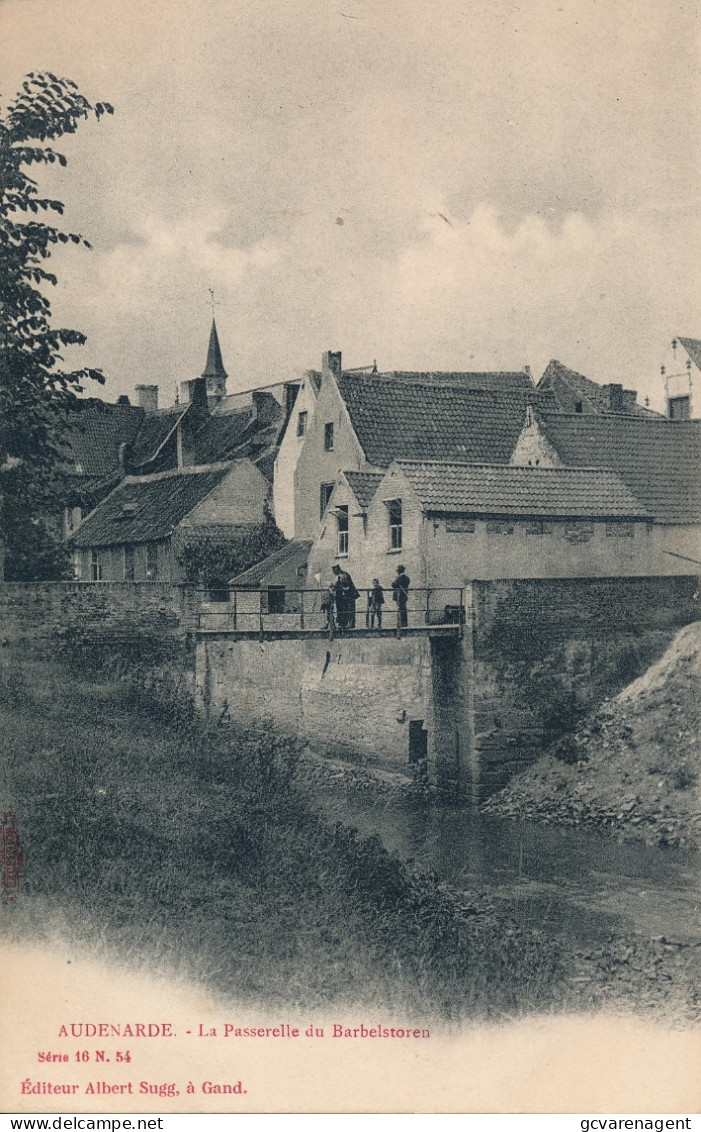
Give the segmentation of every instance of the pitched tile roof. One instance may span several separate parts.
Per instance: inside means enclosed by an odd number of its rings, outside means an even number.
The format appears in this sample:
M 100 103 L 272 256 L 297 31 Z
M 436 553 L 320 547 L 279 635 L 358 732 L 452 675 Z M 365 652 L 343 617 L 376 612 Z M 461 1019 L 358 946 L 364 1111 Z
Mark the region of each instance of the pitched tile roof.
M 587 412 L 608 413 L 612 411 L 610 390 L 566 366 L 556 359 L 551 359 L 537 385 L 539 389 L 553 389 L 557 398 L 558 383 L 563 383 L 571 391 L 573 398 L 582 402 Z M 637 403 L 630 395 L 627 399 L 622 411 L 636 416 L 657 417 L 662 415 Z M 559 406 L 566 412 L 572 411 L 574 406 L 563 404 Z
M 142 424 L 131 448 L 130 455 L 130 465 L 135 468 L 141 468 L 154 459 L 190 408 L 188 405 L 177 405 L 146 413 Z
M 371 501 L 379 484 L 383 478 L 382 473 L 374 473 L 351 471 L 345 471 L 344 475 L 350 486 L 359 504 L 363 507 L 367 507 Z
M 459 386 L 466 388 L 494 391 L 533 390 L 533 384 L 530 374 L 525 370 L 519 371 L 453 372 L 431 371 L 426 372 L 416 371 L 388 371 L 375 375 L 387 379 L 414 382 L 421 384 Z
M 597 469 L 554 469 L 526 466 L 480 465 L 434 461 L 397 461 L 396 465 L 406 477 L 427 512 L 572 518 L 647 518 L 647 512 L 614 473 Z
M 91 476 L 105 476 L 119 469 L 119 445 L 133 443 L 144 421 L 145 411 L 140 407 L 121 404 L 108 404 L 94 397 L 78 402 L 67 416 L 65 429 L 62 436 L 63 446 L 61 461 L 62 471 L 69 473 L 75 472 Z
M 71 545 L 85 547 L 154 541 L 167 538 L 183 520 L 224 478 L 232 469 L 233 465 L 228 463 L 204 468 L 190 467 L 147 477 L 126 477 L 120 484 L 85 520 L 71 539 Z
M 539 393 L 532 387 L 527 390 L 487 391 L 455 386 L 424 384 L 390 379 L 379 375 L 342 374 L 335 378 L 357 436 L 369 464 L 387 468 L 393 459 L 462 459 L 470 461 L 508 462 L 522 427 L 527 403 L 555 409 L 556 404 L 551 393 Z
M 301 540 L 293 539 L 269 556 L 232 579 L 229 584 L 240 586 L 257 586 L 274 571 L 294 560 L 299 559 L 298 566 L 306 562 L 313 544 L 311 540 Z
M 207 419 L 195 433 L 192 442 L 191 457 L 196 464 L 206 464 L 245 457 L 254 462 L 267 478 L 271 478 L 280 430 L 284 413 L 271 396 L 265 403 L 265 408 L 270 409 L 270 401 L 279 412 L 266 413 L 263 418 L 257 415 L 252 406 L 240 412 L 213 415 Z
M 679 337 L 678 340 L 682 345 L 691 359 L 698 368 L 701 369 L 701 340 L 692 338 Z
M 701 521 L 701 421 L 673 421 L 663 417 L 647 419 L 620 415 L 579 415 L 537 412 L 537 418 L 547 438 L 565 464 L 576 467 L 600 467 L 615 471 L 641 503 L 660 523 L 689 523 Z

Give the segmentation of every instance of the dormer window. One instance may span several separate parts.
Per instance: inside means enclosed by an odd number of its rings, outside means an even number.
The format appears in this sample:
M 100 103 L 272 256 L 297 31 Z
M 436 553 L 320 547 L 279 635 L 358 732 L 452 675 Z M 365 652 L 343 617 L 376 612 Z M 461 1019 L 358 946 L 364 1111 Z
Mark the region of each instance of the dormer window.
M 583 401 L 575 401 L 575 414 L 583 414 Z

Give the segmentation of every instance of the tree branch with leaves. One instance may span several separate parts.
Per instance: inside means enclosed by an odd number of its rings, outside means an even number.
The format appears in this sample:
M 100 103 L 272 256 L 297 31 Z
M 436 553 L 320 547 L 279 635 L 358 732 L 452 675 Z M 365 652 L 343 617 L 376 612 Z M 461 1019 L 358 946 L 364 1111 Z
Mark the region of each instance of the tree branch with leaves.
M 112 105 L 102 102 L 91 104 L 70 80 L 47 73 L 29 73 L 19 93 L 0 114 L 0 519 L 6 552 L 6 577 L 13 577 L 13 543 L 55 498 L 58 486 L 56 472 L 66 415 L 89 380 L 105 383 L 101 371 L 87 367 L 72 370 L 63 368 L 62 349 L 85 344 L 86 336 L 78 330 L 54 327 L 46 288 L 57 283 L 56 275 L 47 269 L 47 262 L 57 244 L 91 245 L 82 237 L 48 222 L 49 214 L 63 215 L 63 202 L 40 195 L 37 182 L 28 172 L 33 166 L 67 164 L 67 158 L 49 144 L 58 138 L 75 133 L 82 120 L 114 113 Z

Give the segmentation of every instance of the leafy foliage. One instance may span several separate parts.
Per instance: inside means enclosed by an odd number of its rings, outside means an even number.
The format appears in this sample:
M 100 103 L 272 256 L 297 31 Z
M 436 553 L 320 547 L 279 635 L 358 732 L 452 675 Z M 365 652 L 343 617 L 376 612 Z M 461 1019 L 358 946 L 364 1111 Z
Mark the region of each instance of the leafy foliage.
M 196 539 L 182 541 L 176 551 L 176 557 L 183 570 L 184 580 L 211 588 L 225 585 L 233 577 L 261 561 L 285 544 L 285 537 L 269 516 L 266 521 L 258 526 L 242 529 L 232 534 L 198 534 Z
M 73 576 L 73 572 L 70 552 L 55 530 L 45 520 L 32 518 L 27 514 L 20 514 L 16 507 L 5 507 L 4 511 L 8 521 L 3 529 L 3 536 L 11 550 L 5 563 L 4 576 L 6 581 L 15 582 L 68 580 Z
M 81 235 L 65 232 L 44 219 L 45 213 L 63 214 L 63 202 L 40 196 L 36 182 L 27 171 L 33 165 L 67 164 L 66 157 L 47 143 L 75 131 L 82 120 L 114 113 L 109 103 L 91 104 L 70 80 L 50 74 L 29 73 L 19 93 L 0 115 L 0 256 L 4 267 L 0 276 L 0 514 L 10 560 L 14 554 L 13 533 L 30 549 L 29 518 L 47 510 L 56 499 L 55 469 L 60 449 L 61 425 L 86 380 L 105 381 L 100 371 L 88 367 L 70 371 L 61 367 L 63 349 L 85 343 L 82 332 L 51 326 L 51 307 L 45 293 L 46 285 L 55 285 L 58 278 L 45 267 L 55 245 L 69 243 L 91 247 Z M 35 529 L 34 540 L 45 534 L 38 551 L 45 558 L 52 545 L 50 532 L 40 526 Z

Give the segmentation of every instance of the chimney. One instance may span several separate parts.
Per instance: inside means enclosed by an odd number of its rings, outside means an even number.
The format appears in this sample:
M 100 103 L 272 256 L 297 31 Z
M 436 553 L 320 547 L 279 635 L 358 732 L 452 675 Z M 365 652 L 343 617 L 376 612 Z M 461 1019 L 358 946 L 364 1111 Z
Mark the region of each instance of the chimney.
M 200 377 L 201 378 L 192 379 L 181 382 L 181 402 L 184 404 L 191 404 L 199 411 L 209 415 L 209 407 L 207 393 L 207 385 L 206 378 Z
M 603 386 L 607 393 L 610 411 L 615 412 L 622 412 L 624 408 L 624 393 L 622 385 L 618 383 L 610 383 Z
M 342 355 L 341 351 L 325 351 L 322 355 L 322 375 L 340 375 L 342 367 Z
M 623 401 L 624 411 L 627 413 L 632 413 L 637 402 L 637 391 L 633 390 L 623 390 Z
M 124 406 L 130 406 L 130 400 L 128 395 L 123 394 L 118 396 L 117 401 L 117 405 Z
M 140 384 L 135 386 L 135 391 L 137 395 L 138 405 L 147 411 L 156 411 L 158 408 L 158 386 L 150 384 Z

